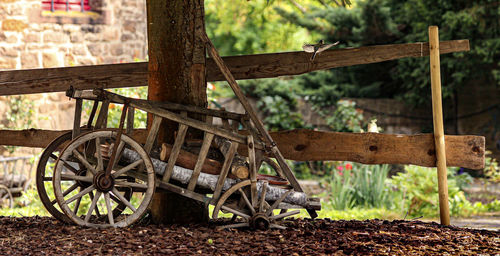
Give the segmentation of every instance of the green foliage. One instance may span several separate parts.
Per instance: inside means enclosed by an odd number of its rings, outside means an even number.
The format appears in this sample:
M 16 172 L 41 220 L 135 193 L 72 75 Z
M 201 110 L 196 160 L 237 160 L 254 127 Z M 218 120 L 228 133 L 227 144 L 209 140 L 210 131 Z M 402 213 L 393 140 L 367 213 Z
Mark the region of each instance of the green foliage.
M 353 164 L 348 163 L 344 166 L 341 165 L 337 167 L 337 171 L 333 173 L 330 179 L 329 185 L 331 197 L 330 201 L 333 208 L 339 210 L 350 209 L 354 207 L 375 208 L 380 208 L 382 207 L 391 208 L 392 200 L 390 192 L 390 188 L 386 182 L 387 176 L 389 169 L 389 165 L 363 165 L 355 163 Z
M 341 100 L 337 102 L 337 107 L 333 114 L 329 115 L 323 110 L 319 112 L 325 119 L 327 123 L 333 131 L 342 132 L 362 132 L 365 125 L 363 116 L 361 112 L 355 108 L 356 103 L 352 101 L 346 100 Z
M 380 44 L 403 43 L 428 41 L 427 29 L 429 25 L 438 25 L 440 29 L 440 40 L 471 39 L 471 51 L 444 55 L 441 59 L 441 65 L 443 85 L 443 98 L 449 98 L 466 83 L 478 81 L 484 84 L 500 85 L 500 7 L 496 0 L 464 1 L 441 0 L 437 1 L 422 0 L 399 1 L 395 0 L 377 0 L 373 1 L 358 1 L 352 9 L 324 6 L 304 5 L 308 12 L 303 13 L 289 10 L 276 5 L 275 10 L 286 20 L 310 31 L 315 39 L 321 38 L 328 42 L 341 41 L 341 47 L 352 47 Z M 429 104 L 429 67 L 428 58 L 407 58 L 395 61 L 334 69 L 327 72 L 318 72 L 305 75 L 299 78 L 304 90 L 310 95 L 318 95 L 319 99 L 331 103 L 341 97 L 399 98 L 415 105 Z M 330 91 L 327 97 L 321 95 L 324 90 Z
M 35 216 L 51 216 L 45 209 L 41 201 L 38 196 L 35 186 L 31 186 L 26 192 L 22 193 L 21 197 L 14 198 L 14 208 L 0 208 L 0 216 L 14 216 L 18 217 Z
M 333 208 L 333 209 L 340 210 L 350 209 L 354 207 L 355 203 L 354 193 L 356 192 L 354 186 L 355 185 L 352 176 L 352 171 L 347 169 L 344 173 L 340 172 L 333 174 L 329 183 L 330 187 L 329 186 L 331 197 L 330 202 Z
M 302 42 L 297 38 L 308 38 L 308 31 L 289 22 L 284 22 L 281 18 L 267 2 L 267 0 L 239 1 L 211 0 L 205 0 L 206 20 L 206 28 L 209 36 L 222 55 L 230 55 L 260 53 L 280 51 L 294 49 L 300 49 Z M 280 1 L 277 5 L 290 11 L 294 8 L 289 2 Z
M 34 105 L 33 101 L 28 98 L 27 96 L 23 95 L 17 95 L 15 96 L 7 96 L 8 102 L 10 109 L 6 114 L 6 118 L 8 122 L 8 125 L 1 124 L 0 127 L 5 128 L 18 130 L 33 128 L 34 110 Z
M 34 105 L 33 101 L 29 99 L 27 95 L 17 95 L 13 96 L 6 96 L 7 101 L 10 108 L 10 110 L 6 112 L 6 119 L 0 126 L 1 129 L 18 130 L 35 128 L 33 122 L 35 118 L 34 111 Z M 19 147 L 11 146 L 5 146 L 10 153 L 13 153 Z
M 257 103 L 257 107 L 264 116 L 264 121 L 266 128 L 272 131 L 293 129 L 306 127 L 301 114 L 297 110 L 297 100 L 299 96 L 296 90 L 292 87 L 288 81 L 281 79 L 263 79 L 258 81 L 242 81 L 240 84 L 246 95 L 258 99 Z
M 257 104 L 257 108 L 264 110 L 265 117 L 263 121 L 269 130 L 274 131 L 287 130 L 302 127 L 304 127 L 304 123 L 301 117 L 300 113 L 292 112 L 289 105 L 284 99 L 279 96 L 265 96 L 259 100 Z
M 111 89 L 110 91 L 127 97 L 145 99 L 147 98 L 147 87 L 137 87 L 133 88 L 123 88 Z M 111 103 L 108 110 L 108 120 L 107 127 L 119 127 L 119 123 L 122 112 L 123 106 L 124 105 Z M 147 113 L 141 110 L 136 109 L 134 116 L 134 128 L 145 128 L 147 120 Z M 84 101 L 83 107 L 84 113 L 88 116 L 82 120 L 87 120 L 93 105 L 93 101 Z M 99 108 L 96 113 L 96 117 L 93 119 L 95 124 L 100 107 Z
M 492 153 L 490 151 L 486 151 L 485 155 L 487 155 L 485 158 L 485 164 L 484 173 L 488 181 L 493 182 L 500 183 L 500 168 L 496 159 L 488 156 Z
M 396 188 L 395 195 L 396 201 L 399 201 L 403 212 L 408 212 L 408 216 L 413 217 L 422 216 L 427 217 L 435 217 L 439 213 L 438 206 L 439 206 L 438 193 L 437 177 L 435 168 L 430 168 L 414 166 L 405 166 L 405 172 L 398 173 L 390 179 L 391 184 Z M 466 198 L 464 193 L 461 189 L 458 184 L 468 179 L 467 174 L 456 175 L 456 169 L 448 168 L 448 189 L 450 209 L 451 216 L 467 216 L 495 208 L 495 202 L 488 206 L 483 205 L 480 203 L 471 204 Z
M 322 202 L 322 210 L 318 212 L 318 218 L 328 218 L 334 220 L 355 220 L 378 219 L 397 219 L 401 216 L 393 211 L 384 208 L 362 208 L 356 207 L 351 209 L 339 210 L 335 209 L 330 202 Z M 300 214 L 296 217 L 308 218 L 310 217 L 306 210 L 301 210 Z

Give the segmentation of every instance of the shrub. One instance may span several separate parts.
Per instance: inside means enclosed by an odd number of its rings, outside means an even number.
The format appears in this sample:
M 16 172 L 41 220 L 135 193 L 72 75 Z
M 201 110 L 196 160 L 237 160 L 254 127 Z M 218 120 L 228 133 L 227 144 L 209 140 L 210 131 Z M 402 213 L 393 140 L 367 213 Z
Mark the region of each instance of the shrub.
M 390 183 L 395 187 L 395 199 L 401 202 L 400 206 L 402 211 L 407 213 L 411 217 L 423 216 L 426 217 L 435 217 L 438 213 L 439 202 L 436 169 L 410 165 L 405 167 L 405 172 L 399 173 L 391 178 Z M 466 198 L 464 193 L 458 185 L 459 181 L 463 184 L 463 180 L 467 180 L 466 174 L 456 175 L 456 169 L 448 168 L 448 189 L 450 209 L 451 216 L 467 216 L 481 211 L 477 204 L 471 204 Z

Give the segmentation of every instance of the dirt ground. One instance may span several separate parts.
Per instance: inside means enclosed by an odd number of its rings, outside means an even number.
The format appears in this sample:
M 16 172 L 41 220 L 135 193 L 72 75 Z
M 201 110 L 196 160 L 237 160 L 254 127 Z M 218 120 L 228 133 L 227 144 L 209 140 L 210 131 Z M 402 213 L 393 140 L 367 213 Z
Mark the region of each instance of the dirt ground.
M 47 217 L 30 217 L 22 218 L 0 217 L 0 255 L 186 255 L 356 255 L 368 255 L 372 254 L 383 255 L 442 255 L 448 253 L 454 255 L 500 255 L 500 231 L 476 230 L 442 226 L 436 223 L 427 223 L 419 221 L 386 221 L 378 220 L 356 221 L 333 221 L 326 219 L 311 220 L 307 219 L 286 220 L 283 224 L 289 228 L 285 230 L 256 231 L 248 230 L 215 230 L 217 223 L 211 223 L 203 225 L 138 225 L 128 228 L 99 230 L 62 224 L 54 219 Z

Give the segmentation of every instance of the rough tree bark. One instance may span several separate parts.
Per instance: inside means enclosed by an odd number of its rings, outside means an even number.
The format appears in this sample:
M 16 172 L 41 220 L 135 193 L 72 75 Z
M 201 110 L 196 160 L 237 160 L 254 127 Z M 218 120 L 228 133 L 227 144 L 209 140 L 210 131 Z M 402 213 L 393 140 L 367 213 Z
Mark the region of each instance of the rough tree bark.
M 148 92 L 148 99 L 194 105 L 206 107 L 207 101 L 206 93 L 205 64 L 206 60 L 205 47 L 199 35 L 204 32 L 204 0 L 147 0 L 148 42 L 149 63 Z M 181 223 L 206 221 L 208 217 L 208 209 L 204 205 L 173 193 L 156 193 L 151 208 L 153 221 L 159 223 Z M 163 122 L 157 142 L 173 143 L 174 135 L 177 125 L 170 122 Z

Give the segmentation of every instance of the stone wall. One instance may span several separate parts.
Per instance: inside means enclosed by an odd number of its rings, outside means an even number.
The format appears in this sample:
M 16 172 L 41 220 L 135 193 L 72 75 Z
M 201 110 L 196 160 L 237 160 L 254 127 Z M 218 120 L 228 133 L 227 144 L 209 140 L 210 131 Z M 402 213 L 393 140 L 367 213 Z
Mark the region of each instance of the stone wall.
M 45 68 L 130 62 L 147 59 L 147 33 L 145 0 L 89 0 L 93 12 L 62 12 L 52 13 L 48 11 L 42 11 L 41 0 L 0 0 L 0 70 Z M 33 102 L 32 128 L 59 130 L 72 128 L 74 101 L 70 101 L 63 93 L 24 95 L 23 97 Z M 19 125 L 15 125 L 7 120 L 8 113 L 12 113 L 10 107 L 10 100 L 6 97 L 0 97 L 0 124 L 9 129 L 19 128 Z M 37 153 L 36 151 L 23 149 L 25 154 Z M 0 148 L 0 154 L 4 154 L 5 149 Z
M 147 36 L 145 0 L 123 0 L 91 1 L 97 10 L 88 14 L 75 12 L 58 18 L 51 15 L 42 15 L 41 1 L 29 0 L 0 0 L 0 20 L 1 24 L 0 39 L 0 69 L 23 69 L 118 63 L 123 62 L 131 62 L 136 59 L 145 60 L 147 55 Z

